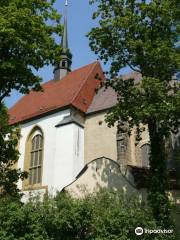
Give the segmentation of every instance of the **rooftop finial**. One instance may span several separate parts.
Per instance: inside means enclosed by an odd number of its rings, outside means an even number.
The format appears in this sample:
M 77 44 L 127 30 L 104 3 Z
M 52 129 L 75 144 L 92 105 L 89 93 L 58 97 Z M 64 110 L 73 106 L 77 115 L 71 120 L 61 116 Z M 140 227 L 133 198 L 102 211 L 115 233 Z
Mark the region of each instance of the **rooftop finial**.
M 68 6 L 68 0 L 66 0 L 65 5 L 66 6 Z

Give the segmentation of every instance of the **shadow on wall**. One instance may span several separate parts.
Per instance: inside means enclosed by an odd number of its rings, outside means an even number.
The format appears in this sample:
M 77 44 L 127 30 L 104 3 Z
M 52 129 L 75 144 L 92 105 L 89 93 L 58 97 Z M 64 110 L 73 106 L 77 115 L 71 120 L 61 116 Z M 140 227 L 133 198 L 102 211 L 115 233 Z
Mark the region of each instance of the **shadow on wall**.
M 135 186 L 131 173 L 127 170 L 126 174 L 123 174 L 120 169 L 120 165 L 116 162 L 112 160 L 105 157 L 101 157 L 92 161 L 86 165 L 77 177 L 76 180 L 66 187 L 64 189 L 71 193 L 74 197 L 82 197 L 86 194 L 95 192 L 101 189 L 102 188 L 106 188 L 110 190 L 111 191 L 120 191 L 124 194 L 130 197 L 134 195 L 138 196 L 142 201 L 143 195 L 143 191 L 138 191 Z

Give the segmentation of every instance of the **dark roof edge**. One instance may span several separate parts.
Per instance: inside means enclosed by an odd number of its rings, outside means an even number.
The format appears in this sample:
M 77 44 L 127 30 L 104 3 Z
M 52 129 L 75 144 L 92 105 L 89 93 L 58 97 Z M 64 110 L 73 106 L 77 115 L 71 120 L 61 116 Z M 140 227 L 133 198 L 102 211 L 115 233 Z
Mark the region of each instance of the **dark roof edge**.
M 111 107 L 109 107 L 102 109 L 91 112 L 88 113 L 88 112 L 84 114 L 87 116 L 100 113 L 103 112 L 104 112 L 113 108 L 113 106 Z
M 84 126 L 75 120 L 70 121 L 65 123 L 60 123 L 54 126 L 56 127 L 56 128 L 67 125 L 72 124 L 73 124 L 73 123 L 82 128 L 84 128 Z

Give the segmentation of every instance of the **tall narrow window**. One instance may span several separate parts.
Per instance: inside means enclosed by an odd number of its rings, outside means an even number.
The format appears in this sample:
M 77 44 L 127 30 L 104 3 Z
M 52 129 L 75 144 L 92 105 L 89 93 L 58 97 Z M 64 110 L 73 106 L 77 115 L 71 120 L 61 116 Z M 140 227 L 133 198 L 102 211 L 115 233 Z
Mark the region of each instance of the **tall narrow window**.
M 30 185 L 37 184 L 41 183 L 42 175 L 42 169 L 43 145 L 43 138 L 41 134 L 37 134 L 32 138 L 31 147 L 30 157 L 29 174 L 29 183 Z
M 150 145 L 148 144 L 143 144 L 145 145 L 141 146 L 141 152 L 142 166 L 144 167 L 148 167 L 149 165 L 149 159 L 150 149 Z
M 124 133 L 121 132 L 117 133 L 117 157 L 118 161 L 121 165 L 125 165 L 127 164 L 126 153 L 128 142 L 128 138 L 127 133 Z
M 66 62 L 64 61 L 62 61 L 62 67 L 66 67 Z

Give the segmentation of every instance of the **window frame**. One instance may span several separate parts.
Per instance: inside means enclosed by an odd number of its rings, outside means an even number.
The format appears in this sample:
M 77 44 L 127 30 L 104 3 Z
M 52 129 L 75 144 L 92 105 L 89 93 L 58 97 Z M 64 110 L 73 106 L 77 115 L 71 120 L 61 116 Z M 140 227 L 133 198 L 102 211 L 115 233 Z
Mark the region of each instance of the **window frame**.
M 22 188 L 25 192 L 27 190 L 40 189 L 43 187 L 42 184 L 43 173 L 44 151 L 44 136 L 43 132 L 39 126 L 34 126 L 36 127 L 33 127 L 28 136 L 26 139 L 25 151 L 24 160 L 24 171 L 28 172 L 28 178 L 23 180 L 22 184 Z M 41 150 L 40 148 L 42 154 L 41 159 L 41 168 L 40 177 L 40 181 L 36 182 L 36 183 L 31 181 L 29 171 L 33 168 L 31 165 L 31 161 L 32 145 L 32 141 L 35 136 L 38 136 L 36 135 L 41 135 L 42 139 L 42 145 Z
M 42 134 L 38 133 L 36 135 L 32 137 L 31 144 L 30 158 L 29 169 L 29 184 L 31 185 L 40 184 L 42 181 L 42 162 L 43 154 L 42 156 L 43 148 L 43 138 Z M 34 140 L 34 144 L 33 142 Z

